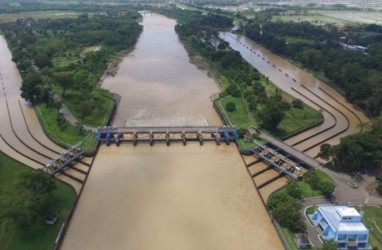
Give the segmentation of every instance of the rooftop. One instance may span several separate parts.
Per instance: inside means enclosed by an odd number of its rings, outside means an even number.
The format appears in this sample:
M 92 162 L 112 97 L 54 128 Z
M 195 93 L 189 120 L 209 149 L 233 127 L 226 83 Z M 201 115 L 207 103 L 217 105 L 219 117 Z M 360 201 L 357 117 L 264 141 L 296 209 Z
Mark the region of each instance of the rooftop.
M 340 206 L 342 207 L 337 207 L 336 210 L 339 215 L 343 218 L 344 217 L 350 217 L 357 216 L 357 217 L 361 216 L 355 208 L 351 207 Z
M 356 217 L 360 218 L 362 216 L 353 208 L 342 206 L 319 206 L 318 208 L 321 213 L 328 223 L 334 230 L 344 232 L 349 232 L 366 233 L 369 231 L 361 221 L 353 221 L 343 220 L 344 217 Z

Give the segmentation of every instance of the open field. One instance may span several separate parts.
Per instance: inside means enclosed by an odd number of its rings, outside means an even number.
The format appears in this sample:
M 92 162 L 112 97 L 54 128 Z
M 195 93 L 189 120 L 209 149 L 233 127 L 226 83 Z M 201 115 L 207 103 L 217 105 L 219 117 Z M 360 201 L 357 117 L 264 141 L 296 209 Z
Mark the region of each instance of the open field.
M 50 19 L 71 18 L 75 18 L 82 14 L 78 12 L 58 11 L 32 11 L 30 12 L 25 12 L 6 14 L 0 14 L 0 23 L 6 22 L 15 21 L 20 18 L 25 18 L 44 19 Z
M 279 16 L 275 16 L 272 20 L 279 21 L 310 22 L 310 23 L 318 25 L 333 24 L 342 27 L 346 25 L 363 24 L 371 24 L 373 23 L 381 25 L 382 23 L 382 11 L 366 11 L 344 10 L 307 10 L 309 11 L 297 13 L 293 11 L 286 12 L 286 14 Z

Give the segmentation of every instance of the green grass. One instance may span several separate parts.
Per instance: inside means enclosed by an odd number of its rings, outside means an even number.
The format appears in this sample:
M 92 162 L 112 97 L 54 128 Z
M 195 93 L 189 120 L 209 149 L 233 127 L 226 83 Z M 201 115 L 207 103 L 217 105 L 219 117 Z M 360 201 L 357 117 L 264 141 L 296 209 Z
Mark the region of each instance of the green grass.
M 256 144 L 252 141 L 252 140 L 248 142 L 244 141 L 242 140 L 244 139 L 241 139 L 237 140 L 237 141 L 239 145 L 240 149 L 245 150 L 249 150 L 254 148 Z
M 77 107 L 77 105 L 71 98 L 66 96 L 64 102 L 67 107 L 75 118 L 83 124 L 92 127 L 96 127 L 103 126 L 106 124 L 109 117 L 113 109 L 114 103 L 113 101 L 107 98 L 102 98 L 102 102 L 98 103 L 98 107 L 103 111 L 97 114 L 93 112 L 88 116 L 82 118 L 79 112 L 76 107 Z
M 294 233 L 288 229 L 286 228 L 280 227 L 283 235 L 289 248 L 289 250 L 299 250 L 299 249 L 296 244 L 294 240 Z M 311 248 L 304 248 L 307 249 L 314 249 L 310 247 Z
M 304 198 L 314 197 L 321 196 L 323 195 L 321 191 L 320 190 L 316 190 L 312 188 L 309 184 L 304 181 L 302 181 L 298 183 L 299 186 L 301 191 Z
M 60 211 L 58 211 L 59 218 L 53 226 L 48 225 L 41 221 L 35 221 L 28 230 L 23 230 L 19 227 L 17 227 L 11 219 L 7 218 L 0 221 L 0 243 L 1 249 L 17 250 L 28 249 L 48 250 L 53 249 L 55 240 L 57 236 L 62 224 L 66 219 L 70 209 L 73 204 L 76 197 L 74 189 L 70 186 L 58 180 L 55 180 L 57 185 L 55 193 L 59 198 L 57 202 L 59 203 Z M 6 202 L 1 202 L 12 199 L 19 199 L 15 193 L 15 188 L 20 176 L 26 174 L 36 171 L 12 159 L 0 151 L 0 219 L 2 216 L 2 212 L 6 209 L 3 207 Z
M 66 67 L 73 63 L 78 63 L 79 59 L 78 58 L 70 59 L 66 57 L 58 57 L 60 58 L 55 58 L 53 61 L 52 59 L 54 66 L 59 68 Z
M 0 14 L 0 23 L 13 21 L 18 19 L 21 18 L 26 18 L 28 17 L 36 19 L 52 19 L 71 18 L 75 18 L 82 14 L 79 12 L 69 11 L 71 12 L 63 11 L 30 11 L 28 12 L 10 13 L 6 13 Z
M 379 227 L 382 231 L 382 208 L 378 206 L 368 206 L 366 207 L 356 207 L 357 210 L 360 211 L 362 210 L 364 212 L 363 221 L 366 226 L 370 229 L 369 239 L 369 243 L 375 248 L 382 249 L 382 233 L 378 231 L 374 223 L 374 220 Z
M 302 110 L 297 108 L 291 107 L 291 109 L 286 112 L 283 120 L 278 127 L 281 132 L 280 137 L 287 136 L 311 127 L 323 121 L 323 117 L 321 113 L 312 108 L 305 104 Z
M 309 206 L 311 207 L 307 208 L 305 212 L 306 212 L 306 215 L 310 215 L 314 213 L 316 211 L 317 207 L 315 206 Z
M 44 104 L 40 104 L 35 106 L 36 112 L 42 126 L 45 132 L 49 137 L 53 139 L 58 143 L 64 146 L 68 147 L 76 144 L 83 140 L 89 133 L 80 133 L 76 127 L 65 121 L 65 127 L 61 130 L 57 123 L 57 119 L 58 113 L 56 108 L 52 107 L 48 107 Z M 95 135 L 93 135 L 89 138 L 88 138 L 84 144 L 85 146 L 84 150 L 87 152 L 91 152 L 95 149 L 96 145 Z
M 276 136 L 283 137 L 296 133 L 305 129 L 313 126 L 321 122 L 323 118 L 321 113 L 306 105 L 305 104 L 303 109 L 292 108 L 286 112 L 283 120 L 279 126 L 279 132 Z M 217 100 L 216 102 L 219 109 L 229 121 L 231 125 L 235 125 L 240 128 L 257 127 L 258 125 L 255 116 L 254 112 L 250 112 L 246 106 L 246 102 L 242 98 L 229 96 L 225 97 Z M 225 111 L 225 107 L 228 102 L 232 102 L 236 105 L 236 110 L 232 112 Z
M 308 184 L 304 178 L 299 183 L 300 188 L 303 194 L 304 199 L 305 198 L 309 198 L 314 197 L 321 196 L 325 195 L 319 190 L 315 189 L 310 185 Z M 320 183 L 326 183 L 330 182 L 334 184 L 335 186 L 335 184 L 332 178 L 328 175 L 322 171 L 318 169 L 314 169 L 316 170 L 311 170 L 316 172 Z
M 235 125 L 240 128 L 247 128 L 251 126 L 256 126 L 256 123 L 250 121 L 253 120 L 249 116 L 245 106 L 241 98 L 229 96 L 225 97 L 217 100 L 216 102 L 219 109 L 228 120 L 230 124 L 228 125 Z M 232 112 L 225 111 L 225 107 L 228 102 L 232 102 L 236 105 L 236 110 Z
M 304 44 L 313 44 L 313 41 L 309 39 L 302 38 L 290 37 L 284 37 L 285 41 L 289 44 L 301 43 Z

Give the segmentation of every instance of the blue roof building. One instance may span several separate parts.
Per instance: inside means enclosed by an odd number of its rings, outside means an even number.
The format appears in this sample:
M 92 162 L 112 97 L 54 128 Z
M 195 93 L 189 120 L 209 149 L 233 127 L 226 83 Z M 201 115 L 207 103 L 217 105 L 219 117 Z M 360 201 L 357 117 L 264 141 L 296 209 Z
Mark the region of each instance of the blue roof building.
M 328 240 L 332 239 L 338 243 L 338 249 L 372 249 L 368 243 L 369 231 L 362 222 L 362 217 L 357 210 L 351 207 L 343 206 L 321 205 L 313 215 L 311 215 L 311 219 L 314 225 L 318 227 L 321 232 L 320 237 L 324 240 Z

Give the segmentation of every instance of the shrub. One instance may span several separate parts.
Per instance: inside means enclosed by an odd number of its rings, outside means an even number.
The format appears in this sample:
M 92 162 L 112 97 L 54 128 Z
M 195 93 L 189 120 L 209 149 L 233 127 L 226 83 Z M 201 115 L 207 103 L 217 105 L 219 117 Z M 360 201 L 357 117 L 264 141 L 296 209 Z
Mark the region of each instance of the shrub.
M 294 99 L 292 102 L 292 106 L 295 108 L 299 109 L 303 109 L 303 105 L 304 105 L 302 101 L 299 99 Z
M 226 109 L 228 112 L 232 112 L 236 110 L 236 106 L 235 103 L 231 102 L 228 102 L 226 105 Z

